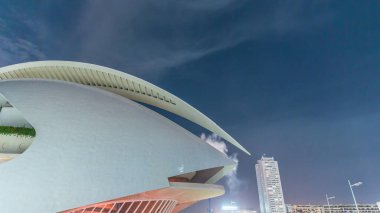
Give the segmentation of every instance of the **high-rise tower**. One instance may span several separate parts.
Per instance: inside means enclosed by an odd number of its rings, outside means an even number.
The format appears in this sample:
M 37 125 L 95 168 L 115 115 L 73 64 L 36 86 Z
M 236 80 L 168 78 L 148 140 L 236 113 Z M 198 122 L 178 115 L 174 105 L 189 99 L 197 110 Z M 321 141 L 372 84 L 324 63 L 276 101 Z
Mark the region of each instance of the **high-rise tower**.
M 263 157 L 259 160 L 255 166 L 256 170 L 258 188 L 260 203 L 260 209 L 261 213 L 286 213 L 286 206 L 285 206 L 283 194 L 281 182 L 278 165 L 277 161 L 275 161 L 273 157 Z

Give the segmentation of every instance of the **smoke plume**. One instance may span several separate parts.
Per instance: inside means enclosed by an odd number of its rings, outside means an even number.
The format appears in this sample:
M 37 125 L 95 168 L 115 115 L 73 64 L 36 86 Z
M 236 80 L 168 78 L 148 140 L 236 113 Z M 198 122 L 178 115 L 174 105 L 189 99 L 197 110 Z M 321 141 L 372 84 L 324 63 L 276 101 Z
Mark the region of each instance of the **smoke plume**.
M 228 149 L 226 143 L 222 140 L 223 139 L 215 134 L 207 135 L 203 133 L 201 135 L 201 139 L 219 151 L 232 160 L 236 163 L 236 165 L 231 173 L 225 176 L 226 180 L 226 183 L 228 187 L 230 192 L 233 192 L 237 190 L 241 184 L 241 181 L 238 179 L 237 174 L 238 165 L 239 161 L 237 157 L 237 153 L 234 153 L 230 155 L 228 155 Z

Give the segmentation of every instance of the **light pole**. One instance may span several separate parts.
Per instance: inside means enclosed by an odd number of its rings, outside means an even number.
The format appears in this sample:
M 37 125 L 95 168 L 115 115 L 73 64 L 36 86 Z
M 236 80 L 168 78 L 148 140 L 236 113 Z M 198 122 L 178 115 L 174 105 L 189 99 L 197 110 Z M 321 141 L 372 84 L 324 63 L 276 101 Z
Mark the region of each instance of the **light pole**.
M 354 200 L 357 212 L 358 213 L 359 213 L 358 205 L 357 204 L 354 194 L 352 187 L 355 186 L 359 186 L 363 183 L 362 182 L 358 182 L 353 184 L 350 183 L 350 180 L 348 180 L 348 181 L 352 195 Z
M 334 199 L 336 197 L 334 196 L 328 197 L 327 193 L 326 196 L 326 198 L 329 210 L 329 213 L 331 213 L 331 210 L 329 201 L 330 199 Z

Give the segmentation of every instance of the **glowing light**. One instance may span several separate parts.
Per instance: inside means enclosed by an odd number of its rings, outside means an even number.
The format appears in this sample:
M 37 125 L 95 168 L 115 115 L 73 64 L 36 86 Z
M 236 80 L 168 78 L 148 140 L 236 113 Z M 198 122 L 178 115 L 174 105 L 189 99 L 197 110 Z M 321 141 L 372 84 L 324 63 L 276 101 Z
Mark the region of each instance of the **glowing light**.
M 238 210 L 238 207 L 234 205 L 223 205 L 222 208 L 222 210 Z
M 362 182 L 357 182 L 357 183 L 350 185 L 353 186 L 359 186 L 363 184 Z

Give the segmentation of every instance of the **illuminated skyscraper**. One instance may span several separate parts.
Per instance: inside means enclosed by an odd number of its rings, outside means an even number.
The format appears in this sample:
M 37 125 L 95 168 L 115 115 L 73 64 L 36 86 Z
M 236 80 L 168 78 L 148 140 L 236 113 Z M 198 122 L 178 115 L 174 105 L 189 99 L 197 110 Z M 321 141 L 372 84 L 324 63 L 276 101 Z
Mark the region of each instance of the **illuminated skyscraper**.
M 258 160 L 256 166 L 255 164 L 257 179 L 258 187 L 260 203 L 260 209 L 261 213 L 285 213 L 286 211 L 282 189 L 281 181 L 279 171 L 277 160 L 276 162 L 273 157 L 263 157 L 259 160 Z

